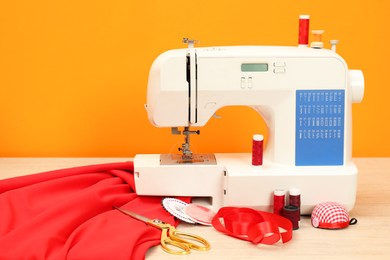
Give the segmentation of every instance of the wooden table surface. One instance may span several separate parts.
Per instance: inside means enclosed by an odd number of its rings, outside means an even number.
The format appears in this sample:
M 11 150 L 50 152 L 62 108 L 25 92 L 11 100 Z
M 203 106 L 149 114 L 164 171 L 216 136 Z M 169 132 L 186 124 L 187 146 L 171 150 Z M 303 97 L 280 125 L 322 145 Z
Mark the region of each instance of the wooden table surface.
M 320 259 L 348 258 L 361 259 L 390 259 L 390 158 L 353 158 L 359 170 L 357 200 L 354 208 L 349 215 L 358 219 L 357 225 L 340 230 L 327 230 L 312 228 L 309 217 L 302 217 L 300 228 L 293 232 L 293 239 L 284 245 L 280 243 L 272 246 L 256 245 L 226 236 L 218 232 L 212 227 L 198 226 L 186 224 L 180 224 L 178 229 L 199 235 L 207 239 L 212 244 L 212 250 L 205 252 L 193 251 L 189 256 L 175 256 L 165 253 L 159 246 L 151 248 L 146 255 L 146 259 L 262 259 Z M 0 158 L 0 179 L 63 168 L 100 163 L 117 162 L 129 160 L 128 158 Z

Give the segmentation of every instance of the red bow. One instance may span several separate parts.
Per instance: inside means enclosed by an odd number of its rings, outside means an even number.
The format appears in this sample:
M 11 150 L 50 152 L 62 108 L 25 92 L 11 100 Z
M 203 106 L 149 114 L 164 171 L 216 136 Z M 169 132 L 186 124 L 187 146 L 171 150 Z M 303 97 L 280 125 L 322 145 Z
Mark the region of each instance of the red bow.
M 251 242 L 258 245 L 259 243 L 271 245 L 277 242 L 281 239 L 283 243 L 285 243 L 292 239 L 292 224 L 290 220 L 275 214 L 261 211 L 257 211 L 249 208 L 224 207 L 220 209 L 213 219 L 212 224 L 214 228 L 221 232 L 233 237 Z

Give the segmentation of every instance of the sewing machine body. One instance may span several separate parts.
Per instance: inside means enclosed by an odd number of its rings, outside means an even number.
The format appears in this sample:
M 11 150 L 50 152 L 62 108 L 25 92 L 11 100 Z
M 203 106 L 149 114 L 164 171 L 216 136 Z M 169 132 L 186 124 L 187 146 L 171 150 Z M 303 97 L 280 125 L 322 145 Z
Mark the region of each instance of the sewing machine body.
M 249 207 L 261 210 L 272 211 L 273 197 L 273 190 L 278 189 L 288 190 L 292 188 L 298 188 L 301 193 L 301 214 L 310 214 L 315 205 L 324 201 L 340 201 L 349 211 L 353 208 L 355 201 L 357 178 L 357 169 L 352 161 L 343 166 L 309 167 L 300 167 L 277 165 L 265 161 L 261 168 L 251 165 L 251 153 L 227 153 L 225 154 L 215 154 L 218 165 L 192 165 L 186 164 L 178 166 L 170 165 L 160 165 L 160 154 L 149 154 L 137 155 L 134 160 L 136 176 L 136 190 L 138 194 L 145 195 L 168 196 L 189 196 L 198 198 L 216 210 L 224 206 L 230 206 Z
M 233 47 L 195 48 L 172 50 L 164 53 L 157 58 L 150 71 L 146 107 L 150 122 L 157 127 L 175 127 L 204 126 L 219 108 L 226 106 L 245 105 L 254 108 L 265 120 L 269 129 L 269 139 L 264 155 L 264 165 L 260 167 L 251 165 L 251 154 L 215 154 L 216 164 L 179 163 L 167 165 L 160 162 L 160 155 L 136 155 L 134 161 L 136 190 L 139 195 L 184 196 L 208 198 L 214 210 L 224 206 L 243 206 L 268 210 L 272 204 L 272 194 L 275 189 L 285 189 L 298 188 L 301 192 L 302 214 L 308 214 L 316 204 L 325 201 L 335 201 L 343 204 L 351 210 L 355 202 L 357 178 L 357 169 L 352 161 L 352 133 L 351 116 L 352 102 L 360 102 L 363 96 L 364 79 L 361 71 L 349 71 L 345 61 L 332 50 L 274 46 L 238 46 Z

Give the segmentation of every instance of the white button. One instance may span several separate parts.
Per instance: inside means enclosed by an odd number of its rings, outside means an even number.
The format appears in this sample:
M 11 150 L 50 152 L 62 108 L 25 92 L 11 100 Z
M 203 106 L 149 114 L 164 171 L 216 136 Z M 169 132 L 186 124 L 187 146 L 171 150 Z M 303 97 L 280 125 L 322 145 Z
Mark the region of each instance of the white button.
M 253 86 L 253 81 L 252 77 L 248 77 L 248 87 L 250 90 Z
M 274 62 L 274 66 L 277 67 L 284 67 L 286 65 L 285 62 Z
M 285 68 L 274 68 L 273 72 L 274 70 L 274 73 L 279 73 L 277 74 L 284 73 L 285 73 L 286 69 L 285 71 Z
M 246 81 L 245 78 L 246 77 L 241 77 L 241 88 L 244 89 L 246 84 L 245 85 L 246 82 L 244 81 Z

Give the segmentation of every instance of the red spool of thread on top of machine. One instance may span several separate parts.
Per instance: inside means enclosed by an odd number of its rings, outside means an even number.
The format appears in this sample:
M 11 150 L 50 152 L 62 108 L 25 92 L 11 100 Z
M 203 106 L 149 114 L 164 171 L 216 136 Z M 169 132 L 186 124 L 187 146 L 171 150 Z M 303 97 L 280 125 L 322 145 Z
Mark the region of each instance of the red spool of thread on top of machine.
M 307 47 L 309 42 L 309 26 L 310 16 L 308 15 L 300 15 L 299 18 L 299 28 L 298 45 L 301 47 Z

